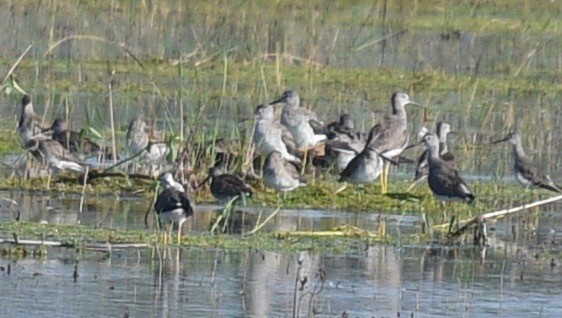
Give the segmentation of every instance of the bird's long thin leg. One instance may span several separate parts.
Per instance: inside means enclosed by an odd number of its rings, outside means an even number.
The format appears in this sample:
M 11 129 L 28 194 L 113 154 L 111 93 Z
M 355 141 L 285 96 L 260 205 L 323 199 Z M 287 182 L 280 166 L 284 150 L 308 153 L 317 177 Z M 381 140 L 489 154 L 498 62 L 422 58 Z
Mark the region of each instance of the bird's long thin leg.
M 177 239 L 177 244 L 180 245 L 181 243 L 181 230 L 183 222 L 179 222 L 178 226 Z
M 388 176 L 389 174 L 390 164 L 384 163 L 383 168 L 384 181 L 384 185 L 383 192 L 381 193 L 386 194 L 388 191 Z
M 47 190 L 51 189 L 50 188 L 51 179 L 52 175 L 51 169 L 48 169 L 47 184 Z
M 168 245 L 171 242 L 173 229 L 173 223 L 172 223 L 169 228 L 168 239 Z
M 309 149 L 307 149 L 309 148 L 305 149 L 304 154 L 303 161 L 302 165 L 301 174 L 304 174 L 305 172 L 308 156 L 308 153 Z
M 385 164 L 383 164 L 383 166 L 382 171 L 380 176 L 381 184 L 381 194 L 385 194 Z

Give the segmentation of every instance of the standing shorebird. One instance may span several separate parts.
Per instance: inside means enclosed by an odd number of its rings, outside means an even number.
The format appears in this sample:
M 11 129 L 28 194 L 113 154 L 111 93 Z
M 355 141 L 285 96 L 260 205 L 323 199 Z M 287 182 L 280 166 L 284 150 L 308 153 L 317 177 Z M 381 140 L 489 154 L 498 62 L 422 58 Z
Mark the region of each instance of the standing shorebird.
M 209 168 L 209 174 L 205 180 L 201 182 L 201 186 L 210 179 L 211 181 L 210 189 L 213 196 L 223 204 L 235 198 L 237 202 L 241 197 L 251 197 L 253 193 L 252 188 L 239 177 L 232 174 L 222 173 L 218 167 Z
M 300 186 L 304 186 L 306 185 L 301 179 L 301 177 L 294 165 L 284 160 L 283 156 L 277 151 L 272 151 L 266 158 L 263 168 L 263 174 L 264 180 L 267 186 L 276 190 L 284 192 L 291 191 Z
M 33 105 L 31 101 L 31 97 L 28 95 L 24 95 L 22 99 L 22 103 L 21 114 L 18 126 L 18 131 L 22 140 L 24 146 L 26 146 L 28 142 L 36 136 L 44 137 L 36 127 L 38 123 L 34 122 L 42 119 L 34 112 Z
M 439 140 L 437 135 L 429 133 L 425 135 L 423 140 L 428 149 L 428 164 L 429 168 L 428 177 L 428 184 L 434 195 L 439 201 L 461 201 L 469 203 L 473 202 L 475 197 L 464 180 L 460 176 L 456 168 L 441 158 L 439 150 Z
M 495 144 L 507 141 L 512 144 L 514 161 L 514 173 L 515 177 L 523 186 L 527 187 L 532 186 L 541 188 L 560 193 L 562 192 L 561 188 L 552 181 L 549 175 L 548 175 L 539 167 L 534 164 L 532 160 L 524 151 L 522 144 L 521 135 L 517 132 L 509 133 L 505 138 L 492 142 Z
M 284 104 L 281 119 L 281 124 L 287 127 L 290 131 L 294 139 L 296 146 L 299 151 L 306 151 L 321 142 L 327 140 L 326 134 L 319 133 L 323 128 L 315 113 L 305 108 L 300 107 L 300 98 L 298 94 L 291 90 L 286 90 L 279 99 L 269 103 L 271 105 L 282 103 Z
M 75 156 L 69 152 L 57 141 L 49 139 L 43 139 L 38 137 L 28 141 L 26 145 L 27 148 L 37 160 L 43 163 L 56 171 L 61 171 L 70 170 L 78 172 L 84 172 L 84 164 Z
M 153 165 L 160 165 L 165 163 L 165 159 L 169 152 L 169 149 L 165 143 L 159 141 L 151 143 L 150 140 L 149 130 L 147 124 L 139 118 L 134 118 L 131 122 L 126 137 L 126 143 L 132 156 L 142 155 L 142 159 L 148 162 L 151 166 L 151 170 L 154 168 Z
M 163 238 L 164 244 L 168 244 L 172 232 L 173 224 L 176 223 L 178 228 L 177 235 L 177 244 L 181 244 L 181 229 L 183 224 L 194 212 L 185 190 L 182 185 L 175 181 L 171 173 L 165 172 L 159 176 L 159 180 L 164 189 L 158 196 L 154 206 L 155 211 L 158 214 L 159 226 L 162 230 L 162 223 L 165 223 L 168 228 L 164 229 Z
M 331 154 L 336 157 L 335 161 L 339 171 L 343 171 L 352 159 L 364 150 L 366 143 L 366 138 L 365 134 L 356 130 L 354 121 L 349 114 L 342 114 L 338 122 L 327 127 L 328 131 L 327 153 Z
M 439 152 L 440 156 L 445 162 L 450 164 L 452 167 L 456 168 L 456 164 L 455 157 L 452 153 L 448 151 L 447 140 L 447 135 L 451 132 L 449 124 L 442 122 L 438 122 L 436 129 L 436 132 L 439 139 Z M 428 150 L 426 149 L 421 155 L 418 160 L 417 165 L 415 172 L 415 177 L 413 182 L 407 190 L 410 191 L 421 181 L 427 178 L 429 168 L 428 167 Z M 427 128 L 423 127 L 422 128 L 419 133 L 420 137 L 424 137 L 429 132 Z
M 126 144 L 129 150 L 131 155 L 137 154 L 142 151 L 148 146 L 149 140 L 149 131 L 146 123 L 142 120 L 137 117 L 130 122 L 126 136 Z
M 406 105 L 419 105 L 411 100 L 407 93 L 399 92 L 395 92 L 391 98 L 392 113 L 387 115 L 382 122 L 374 126 L 371 130 L 372 137 L 369 143 L 371 148 L 385 157 L 391 159 L 401 154 L 404 149 L 408 146 L 409 138 L 409 133 L 407 129 L 407 114 L 405 108 Z M 382 193 L 388 192 L 388 182 L 389 162 L 385 162 L 381 177 Z
M 262 156 L 268 156 L 272 151 L 276 151 L 280 153 L 284 159 L 298 163 L 302 162 L 295 154 L 295 144 L 291 134 L 279 121 L 274 118 L 274 113 L 273 106 L 269 105 L 259 105 L 255 112 L 256 120 L 253 138 L 253 142 L 256 149 Z M 290 152 L 289 148 L 293 150 Z
M 344 181 L 347 182 L 359 184 L 363 184 L 370 183 L 377 179 L 381 173 L 383 168 L 383 160 L 375 149 L 372 139 L 376 137 L 376 132 L 372 129 L 369 133 L 364 149 L 354 157 L 352 159 L 346 166 L 340 174 L 340 182 Z
M 71 153 L 76 155 L 82 153 L 86 155 L 90 155 L 99 153 L 103 150 L 99 145 L 87 137 L 83 137 L 78 133 L 68 129 L 67 122 L 57 117 L 49 128 L 42 130 L 45 131 L 52 131 L 52 139 L 57 141 Z M 112 153 L 106 150 L 104 153 L 107 158 L 112 158 Z

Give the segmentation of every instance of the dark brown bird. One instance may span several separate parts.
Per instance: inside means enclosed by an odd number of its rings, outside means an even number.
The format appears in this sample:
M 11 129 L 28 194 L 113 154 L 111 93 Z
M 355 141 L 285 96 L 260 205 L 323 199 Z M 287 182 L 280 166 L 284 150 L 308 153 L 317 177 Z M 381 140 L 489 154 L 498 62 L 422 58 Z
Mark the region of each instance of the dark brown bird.
M 226 173 L 222 173 L 218 167 L 209 168 L 209 176 L 200 184 L 202 185 L 210 179 L 211 181 L 211 185 L 210 190 L 214 197 L 222 203 L 227 202 L 236 197 L 240 198 L 243 196 L 251 197 L 253 193 L 252 188 L 239 177 L 235 175 Z

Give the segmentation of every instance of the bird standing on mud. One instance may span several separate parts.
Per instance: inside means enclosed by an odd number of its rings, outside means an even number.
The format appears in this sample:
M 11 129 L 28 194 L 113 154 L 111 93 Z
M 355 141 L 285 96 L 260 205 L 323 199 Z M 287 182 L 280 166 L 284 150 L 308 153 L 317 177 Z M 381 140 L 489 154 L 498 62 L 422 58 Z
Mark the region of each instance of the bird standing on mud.
M 321 142 L 327 140 L 327 136 L 320 131 L 324 129 L 322 123 L 318 121 L 317 115 L 313 112 L 300 106 L 300 98 L 298 94 L 291 90 L 286 90 L 279 99 L 276 100 L 269 103 L 271 105 L 282 103 L 284 104 L 281 117 L 281 124 L 289 129 L 294 139 L 296 146 L 299 151 L 306 151 Z
M 553 182 L 549 175 L 546 174 L 541 168 L 534 164 L 530 157 L 526 155 L 522 145 L 521 135 L 517 132 L 509 133 L 505 138 L 493 142 L 494 145 L 506 141 L 512 144 L 514 161 L 514 173 L 515 177 L 523 186 L 527 187 L 532 186 L 541 188 L 560 193 L 562 192 L 561 188 Z
M 264 180 L 267 186 L 276 190 L 284 192 L 291 191 L 300 186 L 304 186 L 306 185 L 301 179 L 301 177 L 294 165 L 284 160 L 281 154 L 277 151 L 273 151 L 267 156 L 263 169 L 263 174 Z
M 296 147 L 292 135 L 278 120 L 274 118 L 274 113 L 273 106 L 269 105 L 259 105 L 256 109 L 255 113 L 256 119 L 253 138 L 253 143 L 258 153 L 265 157 L 269 155 L 272 151 L 276 151 L 280 153 L 284 159 L 300 163 L 301 161 L 297 156 Z
M 475 197 L 466 183 L 459 174 L 457 169 L 449 163 L 444 160 L 440 155 L 439 148 L 439 140 L 436 134 L 431 133 L 424 136 L 424 142 L 428 149 L 428 162 L 429 166 L 428 179 L 429 186 L 436 198 L 441 201 L 462 201 L 468 203 L 474 202 Z
M 439 122 L 436 128 L 436 132 L 439 139 L 439 149 L 440 157 L 447 163 L 451 165 L 456 169 L 456 162 L 455 157 L 452 153 L 448 151 L 447 140 L 447 135 L 451 132 L 449 124 L 443 122 Z M 427 178 L 428 172 L 428 161 L 429 151 L 426 149 L 421 155 L 418 160 L 415 172 L 415 177 L 413 182 L 407 190 L 410 191 L 421 181 Z M 420 137 L 424 137 L 428 132 L 427 128 L 423 127 L 420 133 Z
M 387 158 L 391 159 L 401 154 L 404 149 L 408 146 L 409 138 L 409 133 L 407 125 L 407 114 L 405 108 L 406 105 L 419 105 L 410 99 L 408 94 L 401 92 L 395 92 L 391 97 L 391 104 L 392 112 L 386 116 L 382 122 L 374 126 L 371 130 L 372 137 L 370 142 L 370 146 L 373 150 Z M 390 162 L 386 162 L 382 172 L 381 180 L 382 188 L 381 192 L 384 194 L 388 191 L 388 174 L 390 166 Z

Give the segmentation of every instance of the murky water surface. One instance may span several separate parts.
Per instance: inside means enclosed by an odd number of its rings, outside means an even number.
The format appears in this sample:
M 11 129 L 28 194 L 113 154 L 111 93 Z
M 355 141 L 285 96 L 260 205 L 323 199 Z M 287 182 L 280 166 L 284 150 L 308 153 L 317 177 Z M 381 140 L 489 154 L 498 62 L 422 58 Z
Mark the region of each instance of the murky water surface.
M 70 114 L 74 130 L 89 122 L 106 136 L 102 143 L 108 145 L 106 66 L 117 68 L 113 97 L 119 148 L 124 148 L 124 129 L 133 116 L 155 117 L 157 127 L 167 130 L 192 129 L 225 138 L 251 136 L 251 117 L 256 105 L 289 86 L 299 90 L 306 106 L 318 112 L 321 119 L 329 123 L 344 111 L 352 114 L 363 131 L 371 127 L 373 119 L 388 110 L 387 98 L 372 97 L 373 92 L 405 89 L 426 108 L 408 110 L 412 132 L 439 119 L 451 123 L 457 133 L 451 140 L 462 174 L 495 181 L 509 175 L 512 164 L 510 147 L 490 148 L 487 143 L 505 133 L 512 120 L 525 130 L 524 143 L 528 153 L 544 166 L 555 180 L 562 180 L 561 134 L 560 91 L 553 88 L 561 82 L 560 36 L 521 32 L 459 31 L 447 39 L 448 23 L 421 30 L 409 28 L 405 21 L 414 13 L 382 9 L 382 4 L 357 4 L 345 10 L 328 2 L 311 13 L 298 6 L 280 4 L 275 10 L 263 11 L 259 2 L 221 2 L 208 11 L 200 3 L 169 0 L 152 2 L 112 1 L 110 6 L 92 7 L 91 3 L 8 1 L 0 3 L 4 70 L 8 69 L 30 42 L 35 44 L 15 73 L 17 81 L 34 96 L 35 110 L 50 120 Z M 56 316 L 61 317 L 307 317 L 408 317 L 562 317 L 562 203 L 540 207 L 537 211 L 518 213 L 489 225 L 490 247 L 484 251 L 470 247 L 441 247 L 430 243 L 365 246 L 345 255 L 328 255 L 305 251 L 298 253 L 185 249 L 91 252 L 78 256 L 70 249 L 50 249 L 46 258 L 0 259 L 0 317 Z M 3 190 L 0 202 L 0 222 L 16 219 L 53 224 L 77 224 L 118 229 L 145 229 L 144 216 L 152 205 L 139 197 L 86 197 L 81 210 L 79 195 Z M 343 223 L 374 231 L 384 219 L 390 236 L 421 232 L 421 222 L 418 215 L 388 215 L 384 210 L 358 214 L 346 211 L 286 210 L 275 216 L 263 230 L 327 230 Z M 362 78 L 348 82 L 326 77 L 311 67 L 327 68 L 403 72 L 405 87 L 356 88 Z M 201 61 L 196 75 L 179 77 L 151 69 L 145 72 L 117 45 L 122 43 L 142 60 L 158 60 L 165 67 L 182 58 L 187 68 Z M 200 204 L 184 228 L 187 234 L 208 231 L 219 206 Z M 281 72 L 265 67 L 252 74 L 237 74 L 241 64 L 275 53 L 283 53 Z M 0 117 L 7 119 L 19 116 L 21 97 L 0 95 Z M 303 82 L 289 83 L 290 71 L 283 66 L 301 63 L 289 61 L 292 57 L 313 63 Z M 240 215 L 251 227 L 258 218 L 274 211 L 257 207 L 245 207 Z M 466 78 L 467 84 L 447 90 L 437 86 L 440 74 Z M 470 2 L 472 16 L 498 22 L 502 15 Z M 518 90 L 517 81 L 522 78 L 530 84 L 549 81 L 544 90 Z M 493 79 L 513 78 L 515 87 L 478 87 Z M 64 41 L 50 52 L 54 42 L 75 35 L 100 36 L 104 41 L 82 40 Z M 209 66 L 224 57 L 224 63 L 235 67 L 225 75 Z M 185 106 L 187 127 L 179 127 L 179 105 Z M 6 175 L 14 170 L 13 162 L 23 150 L 3 168 Z M 554 8 L 546 22 L 560 20 Z M 385 18 L 390 21 L 369 25 L 370 21 Z M 155 219 L 150 217 L 148 231 L 153 231 Z M 520 23 L 535 19 L 522 15 Z M 264 66 L 275 59 L 262 58 Z M 506 15 L 518 13 L 507 7 Z M 75 265 L 80 276 L 73 279 Z M 401 167 L 398 172 L 412 174 Z
M 0 317 L 25 317 L 48 312 L 60 317 L 93 316 L 121 316 L 128 312 L 131 316 L 173 317 L 183 316 L 234 317 L 292 317 L 294 307 L 299 316 L 338 317 L 345 312 L 354 317 L 408 317 L 412 314 L 416 317 L 480 317 L 484 316 L 527 317 L 532 316 L 555 317 L 562 315 L 562 267 L 560 253 L 562 238 L 562 204 L 554 204 L 532 213 L 512 216 L 490 225 L 490 248 L 484 251 L 469 247 L 443 247 L 424 242 L 418 245 L 374 246 L 362 248 L 348 255 L 325 255 L 312 252 L 286 253 L 257 251 L 227 252 L 219 250 L 177 249 L 126 251 L 114 251 L 111 255 L 88 251 L 79 259 L 71 249 L 50 249 L 46 258 L 0 259 Z M 78 213 L 79 197 L 72 195 L 48 195 L 26 192 L 1 192 L 0 196 L 17 200 L 19 206 L 3 201 L 0 213 L 0 221 L 15 218 L 39 222 L 81 224 L 125 228 L 143 228 L 147 203 L 137 198 L 96 197 L 87 199 L 82 213 Z M 296 211 L 281 211 L 272 221 L 267 230 L 325 230 L 344 223 L 375 230 L 381 217 L 373 214 L 314 210 Z M 420 231 L 418 216 L 387 216 L 389 232 L 393 235 Z M 195 216 L 190 222 L 188 232 L 207 231 L 211 217 L 219 210 L 219 206 L 198 205 Z M 252 220 L 261 212 L 265 214 L 273 212 L 254 207 L 242 208 L 247 219 Z M 73 272 L 77 263 L 79 276 L 74 283 Z

